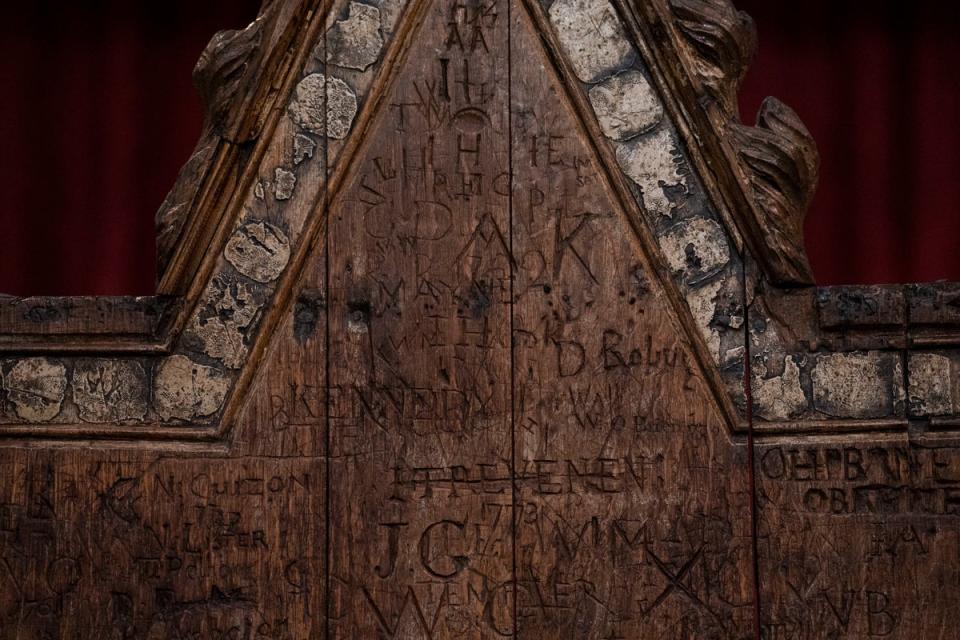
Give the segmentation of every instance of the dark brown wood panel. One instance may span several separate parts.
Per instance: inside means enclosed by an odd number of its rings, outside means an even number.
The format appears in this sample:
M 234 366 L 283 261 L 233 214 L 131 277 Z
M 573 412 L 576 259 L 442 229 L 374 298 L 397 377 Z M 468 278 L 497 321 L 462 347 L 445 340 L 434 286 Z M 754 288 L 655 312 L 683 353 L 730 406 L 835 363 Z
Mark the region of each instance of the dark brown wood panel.
M 955 438 L 928 437 L 916 442 L 902 434 L 766 441 L 758 448 L 759 550 L 763 635 L 771 640 L 812 640 L 816 638 L 889 639 L 947 638 L 955 636 L 960 620 L 956 605 L 960 580 L 960 457 Z
M 515 1 L 511 33 L 514 188 L 512 239 L 517 265 L 514 301 L 517 510 L 517 613 L 520 638 L 750 638 L 753 617 L 750 509 L 745 447 L 734 445 L 697 367 L 678 331 L 624 210 L 618 204 L 521 2 Z
M 0 640 L 310 640 L 572 639 L 845 640 L 954 638 L 960 621 L 960 362 L 956 283 L 815 289 L 802 250 L 802 214 L 816 179 L 816 153 L 798 117 L 778 102 L 767 102 L 755 127 L 743 126 L 733 108 L 737 85 L 754 46 L 752 24 L 726 0 L 475 0 L 275 1 L 251 28 L 216 38 L 200 68 L 210 94 L 220 153 L 202 143 L 161 216 L 168 286 L 188 294 L 172 299 L 0 299 Z
M 313 574 L 304 560 L 312 557 L 322 529 L 322 468 L 305 459 L 258 457 L 234 459 L 216 453 L 200 454 L 174 450 L 163 456 L 116 452 L 22 450 L 15 455 L 4 453 L 0 462 L 0 611 L 0 637 L 7 639 L 36 638 L 142 638 L 319 637 L 323 620 L 311 599 L 321 574 Z
M 509 197 L 508 44 L 507 6 L 503 0 L 464 3 L 456 0 L 426 1 L 399 68 L 366 135 L 344 191 L 332 203 L 328 230 L 330 297 L 330 629 L 332 638 L 489 638 L 512 634 L 512 547 Z
M 128 443 L 95 443 L 39 447 L 4 447 L 0 456 L 0 638 L 126 639 L 322 638 L 324 630 L 325 467 L 323 422 L 312 419 L 323 406 L 324 370 L 323 256 L 319 268 L 307 272 L 302 293 L 282 326 L 229 444 L 153 446 L 154 452 Z

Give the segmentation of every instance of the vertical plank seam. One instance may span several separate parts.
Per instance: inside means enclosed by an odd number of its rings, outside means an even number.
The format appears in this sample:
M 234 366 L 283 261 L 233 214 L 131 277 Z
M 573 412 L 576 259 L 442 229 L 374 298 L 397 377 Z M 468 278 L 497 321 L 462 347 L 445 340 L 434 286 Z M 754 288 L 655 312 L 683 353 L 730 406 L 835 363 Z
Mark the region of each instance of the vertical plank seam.
M 520 0 L 520 5 L 534 25 L 540 38 L 541 47 L 573 111 L 575 120 L 583 132 L 585 141 L 601 169 L 601 174 L 609 187 L 613 202 L 619 206 L 631 234 L 636 240 L 640 253 L 650 268 L 654 281 L 662 290 L 668 303 L 671 320 L 677 328 L 703 376 L 726 425 L 728 433 L 735 438 L 743 432 L 737 428 L 740 416 L 712 358 L 708 355 L 704 340 L 691 318 L 689 307 L 677 284 L 673 279 L 659 248 L 658 242 L 645 222 L 645 215 L 626 182 L 627 178 L 620 169 L 611 146 L 607 145 L 582 85 L 571 70 L 542 7 L 534 0 Z M 643 42 L 642 36 L 631 36 L 634 44 Z M 618 8 L 618 14 L 625 25 L 629 23 Z M 661 92 L 660 96 L 670 96 Z
M 750 333 L 750 306 L 748 302 L 746 280 L 746 260 L 750 257 L 745 253 L 740 268 L 741 293 L 744 306 L 744 354 L 743 381 L 747 423 L 748 477 L 750 517 L 752 572 L 754 612 L 754 640 L 761 640 L 760 566 L 759 561 L 758 526 L 757 492 L 755 466 L 755 450 L 751 366 Z
M 509 303 L 510 387 L 511 461 L 510 465 L 511 487 L 511 575 L 512 585 L 511 608 L 513 637 L 518 638 L 518 616 L 517 533 L 518 511 L 516 468 L 516 393 L 514 323 L 515 294 L 514 233 L 514 163 L 513 150 L 514 146 L 512 113 L 513 105 L 513 85 L 512 62 L 513 36 L 512 8 L 513 0 L 507 0 L 507 33 L 508 37 L 507 60 L 507 127 L 509 184 L 508 188 L 509 262 L 510 273 L 509 286 L 510 292 Z
M 330 168 L 329 138 L 326 130 L 328 118 L 329 101 L 327 92 L 329 82 L 327 40 L 325 30 L 321 29 L 323 53 L 324 91 L 323 110 L 324 170 L 323 201 L 322 215 L 326 218 L 323 228 L 324 277 L 325 299 L 324 376 L 324 504 L 325 533 L 324 538 L 323 637 L 327 640 L 331 637 L 330 618 L 331 597 L 330 592 L 332 557 L 331 528 L 331 440 L 330 400 L 332 391 L 331 378 L 331 320 L 330 316 L 331 302 L 331 285 L 329 244 L 330 226 L 329 194 Z

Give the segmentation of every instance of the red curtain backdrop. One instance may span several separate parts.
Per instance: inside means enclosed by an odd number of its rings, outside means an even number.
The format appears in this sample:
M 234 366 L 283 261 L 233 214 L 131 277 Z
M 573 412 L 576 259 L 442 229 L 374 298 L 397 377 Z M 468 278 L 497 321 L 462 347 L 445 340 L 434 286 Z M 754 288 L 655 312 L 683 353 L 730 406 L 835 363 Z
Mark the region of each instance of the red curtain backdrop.
M 20 295 L 51 294 L 152 294 L 155 289 L 154 214 L 199 138 L 203 113 L 191 80 L 191 70 L 209 39 L 219 29 L 245 27 L 256 15 L 260 0 L 32 0 L 4 3 L 0 25 L 0 225 L 0 292 Z
M 806 245 L 819 284 L 913 282 L 943 279 L 960 280 L 960 72 L 960 1 L 940 0 L 737 0 L 735 5 L 753 15 L 759 30 L 759 53 L 741 93 L 741 114 L 744 122 L 753 123 L 762 98 L 773 94 L 794 108 L 814 135 L 822 158 L 820 186 L 806 223 Z
M 0 292 L 16 294 L 152 294 L 155 272 L 153 215 L 200 134 L 201 112 L 189 74 L 204 45 L 217 29 L 244 27 L 255 15 L 260 0 L 107 0 L 95 1 L 35 0 L 6 7 L 0 26 L 0 208 Z M 820 188 L 807 221 L 807 247 L 820 284 L 960 280 L 960 74 L 955 71 L 960 60 L 960 3 L 937 0 L 737 0 L 758 22 L 761 51 L 746 81 L 741 102 L 744 121 L 751 122 L 764 95 L 775 95 L 794 107 L 815 135 L 823 160 Z

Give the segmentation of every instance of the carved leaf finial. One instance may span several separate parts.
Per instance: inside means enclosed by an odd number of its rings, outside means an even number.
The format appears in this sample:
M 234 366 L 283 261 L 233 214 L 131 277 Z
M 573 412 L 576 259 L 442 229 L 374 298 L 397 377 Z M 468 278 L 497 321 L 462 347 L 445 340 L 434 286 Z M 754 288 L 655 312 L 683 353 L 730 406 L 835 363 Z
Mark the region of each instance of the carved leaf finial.
M 757 36 L 754 22 L 747 13 L 737 10 L 728 0 L 670 0 L 670 7 L 679 30 L 695 53 L 691 58 L 695 71 L 707 89 L 728 114 L 737 115 L 737 95 L 740 84 L 748 69 L 757 49 Z
M 220 129 L 224 125 L 232 102 L 241 86 L 252 55 L 260 45 L 262 30 L 262 20 L 257 20 L 245 29 L 221 31 L 215 34 L 203 52 L 194 69 L 193 76 L 194 83 L 199 93 L 205 109 L 205 128 Z M 218 131 L 221 136 L 226 132 Z
M 763 234 L 761 246 L 766 252 L 765 259 L 779 282 L 793 284 L 814 284 L 813 274 L 805 251 L 803 236 L 803 224 L 807 209 L 814 195 L 819 176 L 819 156 L 812 136 L 794 111 L 775 98 L 769 97 L 762 104 L 755 127 L 738 124 L 731 127 L 732 139 L 741 167 L 742 173 L 752 192 L 754 203 L 754 227 Z
M 169 264 L 201 185 L 204 174 L 220 141 L 239 143 L 247 142 L 258 134 L 257 127 L 244 127 L 243 114 L 239 107 L 250 83 L 257 74 L 259 64 L 257 57 L 263 45 L 265 31 L 277 14 L 280 3 L 276 0 L 265 0 L 256 19 L 244 29 L 220 31 L 213 36 L 201 55 L 193 71 L 193 81 L 199 93 L 205 112 L 202 136 L 192 155 L 181 171 L 174 186 L 156 214 L 155 225 L 157 235 L 158 275 L 161 279 Z
M 753 20 L 744 12 L 737 10 L 730 0 L 665 0 L 670 16 L 680 37 L 678 52 L 694 87 L 713 100 L 700 102 L 707 115 L 704 125 L 717 134 L 720 144 L 731 150 L 737 161 L 731 169 L 749 205 L 734 212 L 734 217 L 772 282 L 782 285 L 807 285 L 815 282 L 803 245 L 803 221 L 816 187 L 819 169 L 819 159 L 814 140 L 795 112 L 776 99 L 769 98 L 764 102 L 755 127 L 742 124 L 738 112 L 738 90 L 757 49 L 757 33 Z

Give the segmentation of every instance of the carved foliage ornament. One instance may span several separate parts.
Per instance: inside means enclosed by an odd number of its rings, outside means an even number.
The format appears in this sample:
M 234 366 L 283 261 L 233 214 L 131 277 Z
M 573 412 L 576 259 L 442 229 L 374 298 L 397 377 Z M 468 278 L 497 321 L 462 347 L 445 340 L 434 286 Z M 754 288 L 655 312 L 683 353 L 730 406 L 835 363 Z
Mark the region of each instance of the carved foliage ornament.
M 670 14 L 682 38 L 680 49 L 682 61 L 715 103 L 713 127 L 738 163 L 733 172 L 746 195 L 745 208 L 736 212 L 735 219 L 772 283 L 788 285 L 810 285 L 814 281 L 803 243 L 803 221 L 818 181 L 819 159 L 814 141 L 796 114 L 773 97 L 765 101 L 753 127 L 741 124 L 736 94 L 756 51 L 757 39 L 754 22 L 727 0 L 669 0 Z

